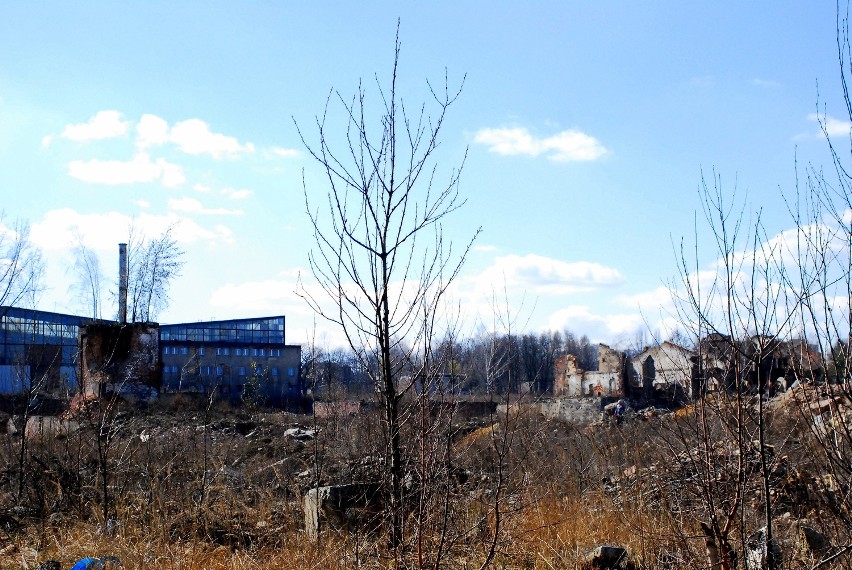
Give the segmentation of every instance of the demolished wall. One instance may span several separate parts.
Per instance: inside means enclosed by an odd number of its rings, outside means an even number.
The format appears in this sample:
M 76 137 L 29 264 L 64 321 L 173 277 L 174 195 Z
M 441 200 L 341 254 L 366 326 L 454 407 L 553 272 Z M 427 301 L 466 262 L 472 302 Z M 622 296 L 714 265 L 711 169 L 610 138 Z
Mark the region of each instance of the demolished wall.
M 622 373 L 626 356 L 620 351 L 615 350 L 604 344 L 600 344 L 598 352 L 598 371 L 585 371 L 580 368 L 574 355 L 566 355 L 557 357 L 555 364 L 554 396 L 561 397 L 590 397 L 623 396 L 623 390 Z
M 159 346 L 158 323 L 107 324 L 99 323 L 79 327 L 78 342 L 81 351 L 79 377 L 83 394 L 88 395 L 103 396 L 110 392 L 121 394 L 133 394 L 145 396 L 157 391 L 160 387 Z

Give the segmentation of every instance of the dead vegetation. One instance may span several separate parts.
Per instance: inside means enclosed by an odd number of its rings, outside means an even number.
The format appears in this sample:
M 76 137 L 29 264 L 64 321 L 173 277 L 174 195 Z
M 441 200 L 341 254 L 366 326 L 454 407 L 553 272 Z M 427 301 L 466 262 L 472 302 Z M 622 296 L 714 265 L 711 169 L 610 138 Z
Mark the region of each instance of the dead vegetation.
M 621 424 L 570 425 L 533 415 L 443 418 L 453 426 L 450 452 L 422 459 L 444 464 L 443 478 L 431 478 L 427 489 L 417 480 L 423 465 L 406 464 L 406 531 L 401 549 L 389 550 L 384 533 L 356 523 L 342 531 L 324 530 L 316 542 L 306 536 L 302 500 L 306 491 L 318 485 L 381 482 L 382 443 L 372 411 L 321 419 L 290 413 L 207 408 L 182 401 L 179 408 L 138 410 L 117 407 L 109 419 L 109 453 L 97 452 L 98 426 L 80 417 L 77 429 L 44 434 L 28 441 L 24 473 L 15 470 L 22 433 L 0 434 L 0 567 L 33 567 L 42 560 L 57 559 L 65 566 L 86 555 L 116 555 L 127 568 L 241 568 L 464 567 L 479 568 L 487 559 L 494 568 L 574 568 L 598 545 L 615 543 L 628 548 L 631 564 L 648 569 L 705 566 L 708 554 L 698 522 L 708 517 L 700 497 L 707 487 L 695 470 L 700 466 L 700 439 L 693 449 L 674 447 L 671 433 L 688 434 L 695 412 L 648 417 L 637 415 Z M 770 498 L 778 515 L 774 530 L 785 555 L 785 568 L 810 568 L 848 543 L 842 516 L 848 506 L 844 493 L 808 459 L 808 434 L 792 404 L 776 404 L 771 443 L 785 453 L 777 458 Z M 739 463 L 739 448 L 721 440 L 712 447 L 715 483 L 724 490 L 730 465 Z M 748 534 L 757 529 L 763 498 L 757 485 L 750 487 L 742 522 Z M 108 472 L 109 516 L 104 518 L 101 475 Z M 810 548 L 802 536 L 814 531 L 824 542 Z M 418 440 L 412 431 L 401 439 L 415 445 Z

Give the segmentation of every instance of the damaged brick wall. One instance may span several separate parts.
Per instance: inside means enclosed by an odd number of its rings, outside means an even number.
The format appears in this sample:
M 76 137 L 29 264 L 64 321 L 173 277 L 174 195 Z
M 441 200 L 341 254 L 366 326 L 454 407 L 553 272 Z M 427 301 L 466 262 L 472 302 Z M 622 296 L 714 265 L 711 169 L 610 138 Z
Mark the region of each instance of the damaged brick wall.
M 122 393 L 138 391 L 158 390 L 160 385 L 158 325 L 154 323 L 134 323 L 130 324 L 93 324 L 80 327 L 78 340 L 81 352 L 79 373 L 80 385 L 84 394 L 102 396 L 108 392 Z
M 565 355 L 557 358 L 555 362 L 554 396 L 581 397 L 623 396 L 623 389 L 622 372 L 624 367 L 625 357 L 623 352 L 615 350 L 604 344 L 600 344 L 598 352 L 598 371 L 585 371 L 579 368 L 575 355 Z

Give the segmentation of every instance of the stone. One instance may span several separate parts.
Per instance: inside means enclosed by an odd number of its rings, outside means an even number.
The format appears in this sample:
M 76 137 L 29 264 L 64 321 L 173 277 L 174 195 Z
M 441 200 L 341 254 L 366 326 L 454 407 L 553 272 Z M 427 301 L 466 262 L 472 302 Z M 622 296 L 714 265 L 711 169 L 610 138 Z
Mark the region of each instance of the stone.
M 78 422 L 73 420 L 64 420 L 55 416 L 30 416 L 27 420 L 25 428 L 25 436 L 29 440 L 54 437 L 58 439 L 61 439 L 78 430 L 80 426 Z
M 284 433 L 284 437 L 289 437 L 301 442 L 312 440 L 316 434 L 315 430 L 300 428 L 302 427 L 295 427 L 287 429 Z
M 353 483 L 349 484 L 319 487 L 311 489 L 304 495 L 303 508 L 305 516 L 305 528 L 307 536 L 313 540 L 317 539 L 320 531 L 324 526 L 339 530 L 353 530 L 361 528 L 368 531 L 375 530 L 380 520 L 382 501 L 380 485 L 372 483 Z
M 798 532 L 799 538 L 799 549 L 802 554 L 808 557 L 819 558 L 832 550 L 832 546 L 830 541 L 823 533 L 807 525 L 801 525 Z
M 585 555 L 585 568 L 589 568 L 605 570 L 621 570 L 633 567 L 628 561 L 628 553 L 627 549 L 619 545 L 605 544 L 597 547 Z
M 782 555 L 776 536 L 772 542 L 771 548 L 767 549 L 766 527 L 762 527 L 748 537 L 746 544 L 746 568 L 749 570 L 761 570 L 767 567 L 770 557 L 774 559 L 776 568 L 781 567 Z

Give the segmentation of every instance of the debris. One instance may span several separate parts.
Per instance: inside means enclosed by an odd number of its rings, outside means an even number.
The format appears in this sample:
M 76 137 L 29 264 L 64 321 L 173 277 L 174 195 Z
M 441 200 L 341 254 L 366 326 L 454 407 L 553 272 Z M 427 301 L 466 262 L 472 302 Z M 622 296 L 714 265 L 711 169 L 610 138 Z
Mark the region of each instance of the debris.
M 303 506 L 305 517 L 305 529 L 309 538 L 316 541 L 322 526 L 328 525 L 337 529 L 347 529 L 356 526 L 362 526 L 377 525 L 381 508 L 381 494 L 379 485 L 372 483 L 354 483 L 313 488 L 306 493 L 303 502 Z
M 628 553 L 627 549 L 619 545 L 605 544 L 597 547 L 585 555 L 585 567 L 604 570 L 619 570 L 633 568 L 633 566 L 628 560 Z
M 767 543 L 767 536 L 765 525 L 749 536 L 746 542 L 746 568 L 750 570 L 760 570 L 771 566 L 780 568 L 782 559 L 782 554 L 776 538 L 772 541 L 771 547 Z M 769 564 L 770 557 L 775 561 L 774 565 Z
M 316 434 L 316 430 L 307 429 L 300 426 L 296 426 L 288 429 L 282 434 L 286 437 L 289 437 L 301 442 L 313 440 Z

